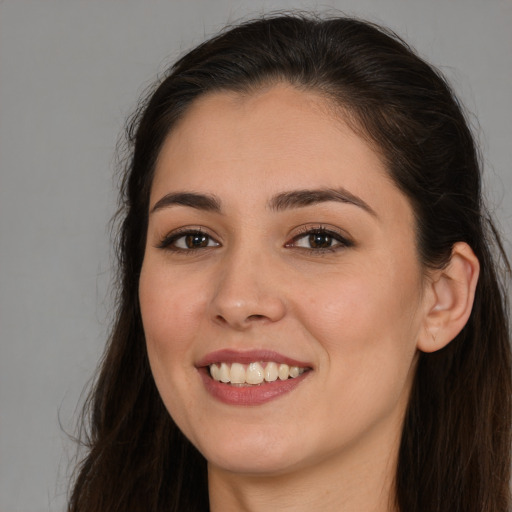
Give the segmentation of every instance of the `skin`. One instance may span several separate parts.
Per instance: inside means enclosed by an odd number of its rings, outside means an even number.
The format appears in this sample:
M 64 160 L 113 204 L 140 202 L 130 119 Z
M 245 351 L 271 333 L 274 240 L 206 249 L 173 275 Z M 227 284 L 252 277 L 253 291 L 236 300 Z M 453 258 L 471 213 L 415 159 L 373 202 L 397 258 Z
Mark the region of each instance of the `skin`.
M 426 343 L 426 320 L 435 300 L 417 256 L 412 207 L 389 177 L 380 156 L 316 95 L 280 85 L 247 96 L 224 91 L 199 98 L 165 141 L 159 157 L 151 193 L 147 243 L 140 281 L 139 297 L 152 372 L 165 405 L 179 427 L 208 460 L 211 511 L 316 510 L 355 512 L 392 510 L 392 490 L 400 432 L 416 362 L 418 343 Z M 238 350 L 269 349 L 309 364 L 312 370 L 292 392 L 259 406 L 234 406 L 219 402 L 206 391 L 196 365 L 207 353 L 226 348 Z M 268 206 L 275 194 L 307 189 L 337 189 L 341 187 L 370 207 L 335 200 L 277 210 Z M 221 202 L 220 212 L 178 204 L 151 210 L 165 195 L 184 191 L 213 195 Z M 164 248 L 161 241 L 181 228 L 201 230 L 207 235 L 208 247 L 178 250 L 183 238 Z M 325 228 L 351 241 L 347 246 L 335 240 L 330 250 L 310 249 L 306 229 Z

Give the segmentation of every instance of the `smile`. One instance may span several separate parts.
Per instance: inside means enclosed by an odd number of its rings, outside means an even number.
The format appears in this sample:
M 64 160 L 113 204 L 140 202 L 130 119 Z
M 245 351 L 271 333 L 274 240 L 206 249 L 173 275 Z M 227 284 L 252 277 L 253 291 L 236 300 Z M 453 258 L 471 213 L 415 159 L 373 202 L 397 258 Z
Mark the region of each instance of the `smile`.
M 252 362 L 246 365 L 237 362 L 231 363 L 224 362 L 215 364 L 210 364 L 209 369 L 210 375 L 215 381 L 233 385 L 242 386 L 259 385 L 265 382 L 270 383 L 278 380 L 283 381 L 296 378 L 303 374 L 308 368 L 293 366 L 283 363 L 272 362 Z
M 293 391 L 313 373 L 314 366 L 308 362 L 297 360 L 271 350 L 239 350 L 225 349 L 208 354 L 196 363 L 199 375 L 203 382 L 205 389 L 213 398 L 230 406 L 257 406 L 279 398 Z

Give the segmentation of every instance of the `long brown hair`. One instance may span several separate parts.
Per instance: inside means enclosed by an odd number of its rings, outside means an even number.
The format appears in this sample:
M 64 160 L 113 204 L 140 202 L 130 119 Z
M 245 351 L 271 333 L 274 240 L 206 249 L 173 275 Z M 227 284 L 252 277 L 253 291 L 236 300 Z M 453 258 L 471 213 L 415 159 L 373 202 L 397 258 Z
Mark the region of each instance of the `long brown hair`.
M 420 356 L 404 424 L 395 483 L 397 509 L 403 512 L 507 512 L 510 506 L 511 364 L 505 291 L 497 275 L 497 261 L 509 268 L 498 236 L 482 200 L 478 152 L 461 107 L 443 77 L 414 53 L 398 36 L 378 26 L 350 18 L 323 19 L 293 14 L 266 17 L 231 28 L 187 53 L 170 70 L 133 117 L 127 131 L 131 157 L 126 165 L 122 190 L 122 219 L 118 240 L 120 290 L 116 320 L 94 388 L 84 410 L 89 424 L 86 442 L 88 452 L 77 471 L 69 506 L 69 512 L 162 511 L 208 511 L 206 462 L 175 426 L 158 395 L 149 367 L 138 301 L 138 281 L 144 253 L 150 190 L 155 162 L 165 137 L 197 97 L 214 90 L 248 91 L 283 81 L 298 88 L 320 92 L 353 120 L 354 129 L 371 141 L 385 159 L 392 179 L 409 199 L 416 216 L 418 255 L 426 267 L 440 268 L 448 262 L 454 242 L 467 241 L 480 261 L 481 271 L 472 314 L 463 331 L 443 350 Z

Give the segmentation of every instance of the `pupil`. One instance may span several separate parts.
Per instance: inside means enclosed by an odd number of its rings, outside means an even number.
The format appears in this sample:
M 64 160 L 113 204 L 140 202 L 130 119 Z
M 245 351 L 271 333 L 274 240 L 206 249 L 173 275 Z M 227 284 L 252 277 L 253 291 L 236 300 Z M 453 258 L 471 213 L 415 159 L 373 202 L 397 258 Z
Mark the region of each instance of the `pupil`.
M 327 248 L 331 246 L 332 238 L 332 237 L 326 234 L 320 233 L 314 233 L 316 234 L 311 234 L 309 237 L 309 242 L 311 247 L 314 248 Z
M 189 249 L 190 248 L 206 247 L 208 243 L 208 239 L 206 235 L 202 234 L 188 234 L 185 239 L 186 245 Z

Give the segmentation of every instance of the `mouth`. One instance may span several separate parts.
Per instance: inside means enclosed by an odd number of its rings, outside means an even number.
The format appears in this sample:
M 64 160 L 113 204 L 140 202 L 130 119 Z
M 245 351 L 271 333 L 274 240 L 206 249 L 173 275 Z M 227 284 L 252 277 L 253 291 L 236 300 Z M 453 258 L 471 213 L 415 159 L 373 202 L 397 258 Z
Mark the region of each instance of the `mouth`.
M 246 351 L 237 351 L 228 349 L 215 352 L 208 355 L 198 362 L 197 367 L 201 376 L 206 389 L 213 397 L 229 405 L 259 405 L 284 395 L 295 389 L 313 370 L 312 365 L 284 356 L 273 351 L 258 350 Z
M 227 362 L 215 363 L 208 365 L 209 376 L 215 381 L 236 386 L 254 386 L 277 381 L 285 381 L 289 379 L 294 379 L 300 376 L 305 372 L 310 370 L 310 368 L 298 366 L 291 366 L 285 363 L 280 363 L 273 361 L 261 362 L 258 361 L 247 364 L 236 362 L 231 363 Z

